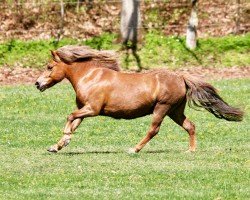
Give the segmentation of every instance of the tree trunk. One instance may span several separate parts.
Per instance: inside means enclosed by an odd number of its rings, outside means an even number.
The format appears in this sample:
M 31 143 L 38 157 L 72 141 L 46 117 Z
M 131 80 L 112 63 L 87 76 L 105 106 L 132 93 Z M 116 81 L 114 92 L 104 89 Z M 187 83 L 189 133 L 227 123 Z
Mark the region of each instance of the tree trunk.
M 76 13 L 78 14 L 79 13 L 80 1 L 81 0 L 77 0 L 76 9 Z
M 235 34 L 241 33 L 240 32 L 240 24 L 241 10 L 241 1 L 240 0 L 236 0 L 237 6 L 235 23 L 236 28 L 235 29 Z
M 140 23 L 140 12 L 139 7 L 140 9 L 140 4 L 139 0 L 122 0 L 121 22 L 121 27 L 120 27 L 122 39 L 124 45 L 128 45 L 129 40 L 131 43 L 132 41 L 132 45 L 136 45 L 137 44 L 138 36 L 138 30 Z
M 63 0 L 60 0 L 60 31 L 58 33 L 57 40 L 58 42 L 61 38 L 63 34 L 64 30 L 64 16 L 65 12 L 64 8 L 64 4 Z
M 192 50 L 194 50 L 196 48 L 197 44 L 197 31 L 198 21 L 197 10 L 197 6 L 196 4 L 198 0 L 191 0 L 192 5 L 191 14 L 191 15 L 189 19 L 187 30 L 186 37 L 186 47 Z

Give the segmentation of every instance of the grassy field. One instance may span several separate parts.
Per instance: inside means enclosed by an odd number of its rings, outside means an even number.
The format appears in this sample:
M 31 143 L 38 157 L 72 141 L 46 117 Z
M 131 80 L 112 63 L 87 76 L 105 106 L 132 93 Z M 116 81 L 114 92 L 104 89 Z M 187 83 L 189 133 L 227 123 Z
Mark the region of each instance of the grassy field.
M 247 114 L 243 122 L 239 123 L 232 123 L 217 119 L 207 112 L 199 112 L 188 108 L 186 112 L 190 119 L 196 123 L 198 138 L 198 149 L 195 154 L 184 153 L 188 146 L 188 136 L 182 129 L 166 117 L 158 136 L 151 141 L 139 154 L 133 155 L 127 154 L 126 150 L 136 144 L 144 135 L 150 124 L 150 116 L 129 121 L 123 120 L 116 120 L 106 117 L 87 118 L 81 125 L 74 136 L 69 146 L 56 154 L 48 154 L 45 149 L 57 141 L 61 136 L 66 117 L 74 108 L 74 93 L 69 85 L 62 84 L 54 87 L 44 93 L 40 93 L 32 86 L 0 86 L 0 93 L 0 180 L 0 199 L 122 199 L 246 199 L 250 199 L 250 173 L 249 169 L 250 165 L 249 115 Z M 213 82 L 225 99 L 233 105 L 237 105 L 245 109 L 248 114 L 250 110 L 250 83 L 248 78 L 244 80 L 227 80 Z
M 168 66 L 168 68 L 176 68 L 186 66 L 198 66 L 221 67 L 244 66 L 250 66 L 250 58 L 249 54 L 250 50 L 250 33 L 243 35 L 231 35 L 223 37 L 211 38 L 200 38 L 197 49 L 193 51 L 188 50 L 185 46 L 185 37 L 170 36 L 166 36 L 158 32 L 148 32 L 139 47 L 138 54 L 142 63 L 142 67 L 147 68 L 151 68 L 164 66 Z M 98 37 L 94 37 L 84 41 L 79 41 L 65 38 L 58 43 L 53 40 L 33 40 L 29 41 L 11 40 L 0 44 L 0 66 L 8 66 L 12 67 L 17 66 L 36 68 L 42 68 L 50 57 L 49 51 L 56 49 L 62 46 L 70 44 L 87 45 L 97 49 L 108 49 L 117 50 L 121 47 L 117 42 L 117 35 L 107 33 Z M 128 58 L 128 62 L 125 62 L 125 51 L 120 56 L 120 63 L 123 68 L 130 68 L 136 66 L 136 62 L 132 55 Z

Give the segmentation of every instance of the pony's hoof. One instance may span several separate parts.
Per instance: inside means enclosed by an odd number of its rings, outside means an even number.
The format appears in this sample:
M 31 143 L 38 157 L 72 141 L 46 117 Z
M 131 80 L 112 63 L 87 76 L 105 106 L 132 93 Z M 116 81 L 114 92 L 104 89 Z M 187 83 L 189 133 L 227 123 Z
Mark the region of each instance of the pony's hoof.
M 195 150 L 191 149 L 190 149 L 186 151 L 184 152 L 186 153 L 195 153 Z
M 54 147 L 51 147 L 47 149 L 47 151 L 53 153 L 57 153 L 58 151 L 59 150 Z
M 135 148 L 129 148 L 127 152 L 127 153 L 131 154 L 135 154 L 139 152 L 138 151 L 137 152 Z

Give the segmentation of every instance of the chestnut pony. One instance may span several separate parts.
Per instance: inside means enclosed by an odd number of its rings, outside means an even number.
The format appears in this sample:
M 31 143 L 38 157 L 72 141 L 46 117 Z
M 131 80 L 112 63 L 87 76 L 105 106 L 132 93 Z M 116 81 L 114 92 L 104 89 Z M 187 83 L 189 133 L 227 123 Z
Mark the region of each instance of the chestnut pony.
M 146 135 L 135 147 L 130 149 L 130 153 L 135 153 L 140 151 L 158 132 L 163 119 L 167 115 L 175 122 L 186 130 L 189 135 L 189 151 L 195 151 L 196 147 L 196 141 L 195 126 L 184 114 L 186 102 L 191 106 L 203 107 L 218 118 L 224 119 L 230 121 L 241 121 L 243 117 L 243 113 L 240 109 L 229 106 L 218 94 L 213 86 L 198 79 L 184 74 L 177 74 L 164 69 L 160 70 L 154 70 L 143 73 L 130 73 L 120 72 L 116 59 L 112 53 L 107 51 L 97 51 L 85 46 L 65 46 L 51 52 L 53 60 L 47 65 L 47 69 L 37 80 L 35 84 L 40 91 L 43 91 L 66 78 L 71 82 L 76 94 L 76 103 L 78 109 L 70 114 L 67 119 L 63 137 L 53 146 L 47 150 L 51 152 L 56 152 L 69 144 L 72 134 L 85 117 L 93 117 L 98 115 L 109 116 L 115 118 L 131 119 L 147 115 L 152 114 L 152 123 Z

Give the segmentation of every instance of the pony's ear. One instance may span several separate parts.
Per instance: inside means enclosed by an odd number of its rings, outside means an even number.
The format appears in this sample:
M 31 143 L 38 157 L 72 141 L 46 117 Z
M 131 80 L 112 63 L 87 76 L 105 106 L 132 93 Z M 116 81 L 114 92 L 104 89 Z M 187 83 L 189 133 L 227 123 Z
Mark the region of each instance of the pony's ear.
M 51 49 L 51 54 L 54 61 L 59 62 L 61 61 L 60 57 L 57 55 L 56 51 L 52 51 Z

